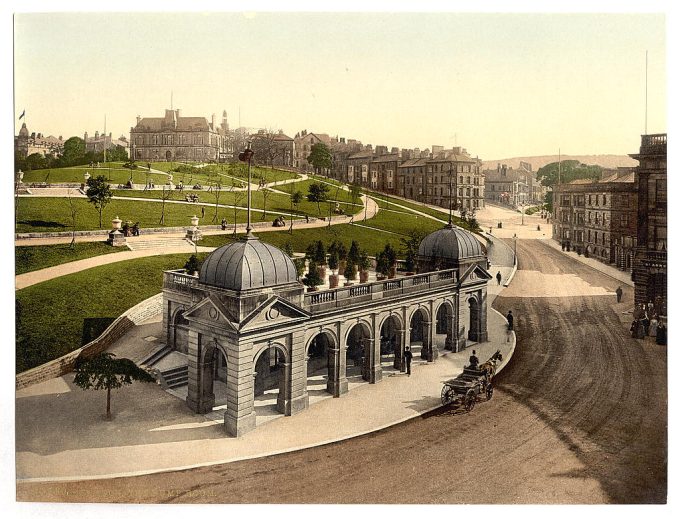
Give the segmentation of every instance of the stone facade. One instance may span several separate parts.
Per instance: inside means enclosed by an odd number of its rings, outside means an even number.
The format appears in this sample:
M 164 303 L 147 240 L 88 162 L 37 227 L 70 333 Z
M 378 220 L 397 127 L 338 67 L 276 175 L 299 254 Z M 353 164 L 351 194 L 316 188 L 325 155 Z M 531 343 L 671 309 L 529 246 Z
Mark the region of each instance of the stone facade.
M 252 265 L 254 256 L 248 256 L 248 271 L 238 271 L 245 283 L 242 289 L 224 288 L 213 280 L 220 279 L 234 287 L 235 258 L 240 250 L 279 252 L 270 246 L 258 245 L 252 236 L 242 244 L 225 246 L 206 259 L 199 278 L 177 271 L 164 272 L 163 321 L 167 344 L 174 350 L 187 355 L 189 376 L 187 405 L 197 413 L 210 413 L 215 403 L 215 373 L 223 373 L 221 383 L 226 384 L 227 408 L 224 417 L 226 433 L 239 437 L 255 427 L 255 397 L 268 389 L 278 389 L 276 409 L 282 414 L 291 415 L 308 408 L 307 376 L 310 370 L 324 369 L 327 374 L 326 391 L 337 398 L 348 392 L 348 370 L 360 370 L 362 379 L 377 384 L 382 378 L 381 356 L 385 348 L 391 348 L 394 368 L 404 371 L 402 359 L 405 347 L 417 343 L 425 360 L 436 361 L 440 347 L 459 352 L 470 341 L 487 341 L 486 286 L 490 276 L 480 264 L 487 261 L 462 261 L 454 268 L 305 294 L 302 283 L 284 281 L 286 269 L 279 261 L 274 265 Z M 263 252 L 263 261 L 269 261 Z
M 642 304 L 653 302 L 661 315 L 666 315 L 667 291 L 667 134 L 656 134 L 654 135 L 643 135 L 639 153 L 629 155 L 639 161 L 639 166 L 635 168 L 639 187 L 638 192 L 637 217 L 637 247 L 635 253 L 633 279 L 635 283 L 635 301 Z
M 228 134 L 226 115 L 218 128 L 214 114 L 210 123 L 205 117 L 183 117 L 178 110 L 165 110 L 165 117 L 138 117 L 136 126 L 130 128 L 130 141 L 131 155 L 134 160 L 149 161 L 191 161 L 202 162 L 226 160 L 232 158 L 233 152 L 229 147 L 230 138 Z
M 14 144 L 16 152 L 23 158 L 33 154 L 38 153 L 44 156 L 51 154 L 57 156 L 63 152 L 64 141 L 62 136 L 57 137 L 51 136 L 44 136 L 40 133 L 33 132 L 29 133 L 26 123 L 23 123 L 18 136 L 15 136 Z

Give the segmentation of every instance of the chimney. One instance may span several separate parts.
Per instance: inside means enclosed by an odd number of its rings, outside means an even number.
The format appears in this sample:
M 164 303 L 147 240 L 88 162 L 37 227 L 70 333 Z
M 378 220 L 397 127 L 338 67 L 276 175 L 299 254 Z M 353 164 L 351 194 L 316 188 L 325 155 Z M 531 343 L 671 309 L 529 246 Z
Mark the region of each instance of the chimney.
M 87 142 L 88 138 L 88 134 L 87 130 L 84 134 L 84 141 Z
M 141 116 L 139 115 L 137 115 L 136 120 L 138 126 L 141 120 Z
M 97 131 L 95 131 L 95 137 L 94 135 L 95 140 L 99 138 L 99 132 Z
M 211 117 L 211 121 L 212 129 L 215 130 L 216 128 L 216 116 L 214 112 Z

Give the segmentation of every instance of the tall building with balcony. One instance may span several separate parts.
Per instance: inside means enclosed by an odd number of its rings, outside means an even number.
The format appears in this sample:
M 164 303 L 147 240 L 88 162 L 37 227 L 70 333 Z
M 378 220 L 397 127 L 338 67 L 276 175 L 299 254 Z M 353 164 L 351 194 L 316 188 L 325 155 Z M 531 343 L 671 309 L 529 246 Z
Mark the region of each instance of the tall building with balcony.
M 635 252 L 633 278 L 635 285 L 635 303 L 654 303 L 656 308 L 662 315 L 666 315 L 667 288 L 667 134 L 654 134 L 652 135 L 642 135 L 639 153 L 629 155 L 640 162 L 635 169 L 638 185 L 637 224 L 637 246 Z

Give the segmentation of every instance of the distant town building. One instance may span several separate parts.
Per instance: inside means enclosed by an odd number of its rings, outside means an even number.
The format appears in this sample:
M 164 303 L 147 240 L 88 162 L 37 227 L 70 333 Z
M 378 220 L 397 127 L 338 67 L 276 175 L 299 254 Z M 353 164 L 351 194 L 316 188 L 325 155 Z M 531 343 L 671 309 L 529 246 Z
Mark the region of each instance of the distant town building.
M 29 132 L 24 121 L 18 135 L 14 137 L 15 151 L 23 158 L 33 154 L 38 153 L 44 156 L 49 155 L 60 155 L 63 151 L 64 140 L 61 136 L 57 137 L 51 136 L 45 136 L 41 133 Z
M 158 161 L 223 161 L 233 158 L 234 149 L 230 149 L 231 138 L 228 134 L 228 126 L 225 111 L 221 125 L 217 126 L 215 115 L 212 116 L 211 121 L 204 117 L 182 117 L 179 109 L 175 110 L 165 110 L 165 117 L 137 117 L 137 124 L 130 129 L 130 143 L 132 155 L 135 160 Z
M 312 146 L 318 143 L 322 143 L 331 148 L 332 140 L 330 136 L 326 134 L 307 132 L 307 130 L 297 133 L 294 139 L 294 145 L 293 166 L 304 172 L 308 172 L 313 170 L 312 166 L 308 163 L 307 159 L 310 155 Z
M 520 168 L 514 169 L 504 164 L 498 164 L 496 170 L 488 169 L 484 171 L 485 181 L 485 196 L 486 200 L 515 207 L 544 203 L 547 189 L 536 180 L 531 164 L 526 162 L 520 162 Z
M 85 145 L 87 151 L 91 151 L 96 153 L 100 153 L 107 149 L 107 150 L 117 146 L 121 146 L 127 150 L 129 146 L 129 143 L 125 136 L 121 136 L 117 139 L 112 139 L 112 134 L 111 132 L 107 135 L 103 133 L 101 134 L 96 130 L 94 136 L 90 137 L 87 132 L 85 132 L 83 138 Z
M 255 153 L 253 159 L 256 164 L 269 166 L 292 167 L 295 153 L 295 143 L 294 139 L 284 134 L 282 130 L 274 131 L 261 130 L 250 136 L 251 143 L 251 147 Z
M 653 302 L 660 314 L 667 315 L 666 307 L 667 297 L 667 134 L 656 134 L 652 135 L 643 135 L 639 153 L 629 155 L 640 162 L 635 169 L 639 188 L 637 210 L 637 247 L 635 251 L 633 278 L 635 285 L 635 302 L 643 304 Z
M 637 239 L 637 185 L 633 173 L 622 171 L 598 181 L 580 179 L 553 187 L 553 239 L 557 240 L 567 250 L 573 250 L 607 264 L 613 264 L 619 269 L 631 272 Z

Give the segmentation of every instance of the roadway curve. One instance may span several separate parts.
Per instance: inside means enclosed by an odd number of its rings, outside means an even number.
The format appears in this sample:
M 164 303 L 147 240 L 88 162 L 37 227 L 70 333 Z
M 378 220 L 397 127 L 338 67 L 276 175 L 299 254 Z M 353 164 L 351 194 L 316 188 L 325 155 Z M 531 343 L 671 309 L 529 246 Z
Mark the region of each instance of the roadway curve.
M 660 503 L 666 500 L 667 417 L 666 347 L 630 339 L 625 316 L 619 317 L 627 302 L 632 301 L 632 289 L 624 286 L 624 303 L 616 305 L 612 292 L 619 282 L 563 255 L 537 240 L 518 241 L 519 278 L 493 304 L 504 314 L 510 307 L 516 316 L 518 345 L 511 364 L 499 375 L 493 401 L 479 404 L 472 413 L 453 415 L 445 409 L 361 438 L 277 456 L 172 473 L 108 480 L 65 483 L 20 483 L 17 496 L 19 500 L 135 502 L 332 503 Z M 545 275 L 566 275 L 560 287 L 567 291 L 580 284 L 597 288 L 603 295 L 532 297 L 531 279 Z

